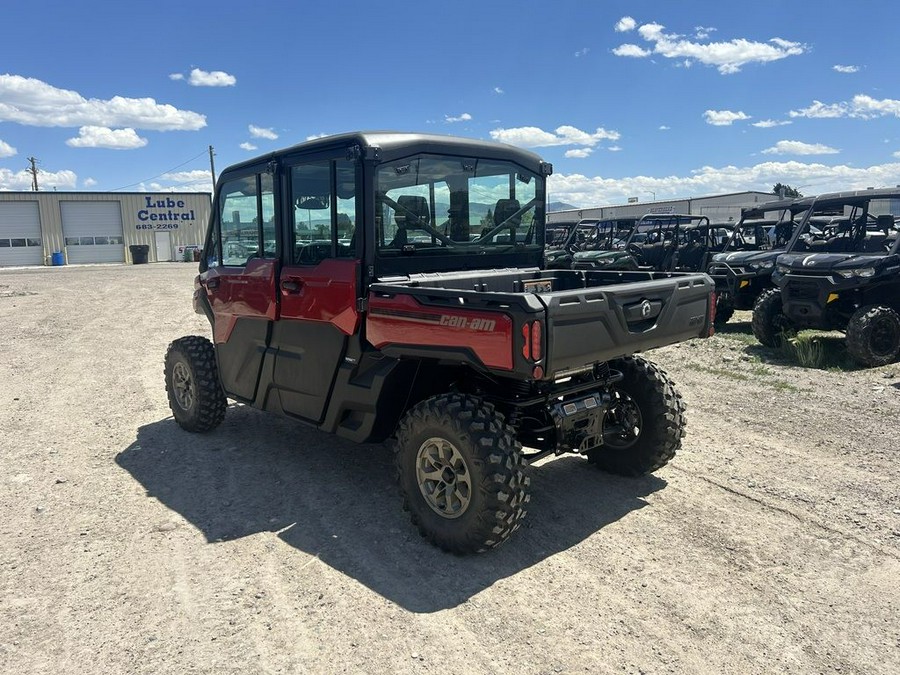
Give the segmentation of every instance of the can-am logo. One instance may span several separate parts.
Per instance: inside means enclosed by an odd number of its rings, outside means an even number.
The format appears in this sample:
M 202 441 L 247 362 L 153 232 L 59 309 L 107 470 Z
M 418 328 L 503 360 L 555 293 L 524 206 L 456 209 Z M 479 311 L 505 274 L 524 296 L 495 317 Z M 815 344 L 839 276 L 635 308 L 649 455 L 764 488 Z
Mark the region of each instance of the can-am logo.
M 808 256 L 802 260 L 802 265 L 805 266 L 811 266 L 815 264 L 815 254 Z
M 440 318 L 440 325 L 466 329 L 477 331 L 494 331 L 496 325 L 496 321 L 488 319 L 476 318 L 470 318 L 462 316 L 442 315 Z

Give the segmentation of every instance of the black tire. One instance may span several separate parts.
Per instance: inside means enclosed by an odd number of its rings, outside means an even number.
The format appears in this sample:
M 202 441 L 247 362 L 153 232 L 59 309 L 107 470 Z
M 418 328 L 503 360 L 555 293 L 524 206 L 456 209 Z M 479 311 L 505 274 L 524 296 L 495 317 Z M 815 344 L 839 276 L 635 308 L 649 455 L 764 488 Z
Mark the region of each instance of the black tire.
M 735 308 L 730 296 L 728 293 L 721 293 L 717 295 L 715 320 L 714 325 L 717 327 L 724 326 L 731 318 L 734 314 Z
M 879 305 L 869 305 L 859 308 L 851 317 L 846 328 L 846 344 L 849 355 L 859 364 L 868 367 L 882 366 L 895 361 L 900 353 L 900 315 L 890 307 Z
M 669 462 L 680 448 L 686 425 L 685 405 L 674 384 L 662 369 L 641 357 L 633 356 L 610 361 L 610 367 L 623 373 L 624 379 L 614 385 L 611 391 L 613 399 L 604 419 L 604 444 L 587 452 L 588 461 L 609 472 L 627 476 L 641 476 L 657 470 Z
M 524 460 L 513 430 L 491 404 L 474 397 L 458 394 L 447 394 L 428 399 L 413 407 L 402 419 L 397 431 L 394 451 L 399 484 L 404 506 L 422 536 L 443 550 L 457 554 L 482 552 L 500 545 L 517 529 L 526 513 L 524 506 L 529 501 L 528 488 L 530 480 L 524 473 Z
M 169 345 L 165 358 L 165 381 L 169 404 L 176 422 L 184 429 L 193 432 L 207 432 L 217 427 L 222 421 L 226 412 L 227 402 L 218 378 L 215 349 L 208 339 L 198 336 L 187 336 L 174 341 Z
M 762 345 L 772 348 L 780 347 L 784 335 L 795 333 L 795 329 L 789 319 L 782 313 L 782 302 L 779 288 L 770 288 L 762 292 L 754 305 L 751 324 L 753 334 Z

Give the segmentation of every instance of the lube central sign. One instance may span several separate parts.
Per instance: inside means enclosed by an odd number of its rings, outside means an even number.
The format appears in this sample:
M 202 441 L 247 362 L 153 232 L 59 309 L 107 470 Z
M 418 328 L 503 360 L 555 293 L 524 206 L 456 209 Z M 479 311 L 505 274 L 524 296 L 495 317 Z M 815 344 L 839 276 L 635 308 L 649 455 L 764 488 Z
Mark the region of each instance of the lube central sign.
M 137 213 L 137 221 L 136 229 L 156 229 L 165 230 L 178 229 L 180 223 L 193 222 L 196 218 L 194 209 L 187 206 L 185 200 L 168 197 L 161 198 L 145 195 L 143 204 Z

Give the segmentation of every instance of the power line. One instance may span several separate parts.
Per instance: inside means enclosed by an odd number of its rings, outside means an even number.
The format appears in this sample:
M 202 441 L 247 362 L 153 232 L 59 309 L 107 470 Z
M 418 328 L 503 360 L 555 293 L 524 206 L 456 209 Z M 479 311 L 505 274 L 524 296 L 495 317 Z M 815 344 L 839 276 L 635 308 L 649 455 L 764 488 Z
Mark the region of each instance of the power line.
M 180 164 L 149 178 L 143 179 L 134 183 L 116 188 L 109 192 L 113 192 L 137 185 L 160 177 L 177 169 L 197 159 L 207 153 L 207 150 L 203 150 L 201 153 L 185 161 Z

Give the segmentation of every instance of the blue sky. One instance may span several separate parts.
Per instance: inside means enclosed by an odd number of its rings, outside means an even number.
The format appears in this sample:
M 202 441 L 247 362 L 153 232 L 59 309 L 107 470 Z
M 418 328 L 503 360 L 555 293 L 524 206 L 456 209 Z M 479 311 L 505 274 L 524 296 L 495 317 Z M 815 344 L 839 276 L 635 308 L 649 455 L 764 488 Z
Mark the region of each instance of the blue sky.
M 496 139 L 531 149 L 555 165 L 549 199 L 589 206 L 754 190 L 770 191 L 775 182 L 789 183 L 806 194 L 900 184 L 899 3 L 782 0 L 749 3 L 673 1 L 469 1 L 268 2 L 192 1 L 51 3 L 36 1 L 6 4 L 0 43 L 0 190 L 29 190 L 28 157 L 38 158 L 40 189 L 113 191 L 210 190 L 208 145 L 215 146 L 217 168 L 321 135 L 361 129 L 397 129 Z

